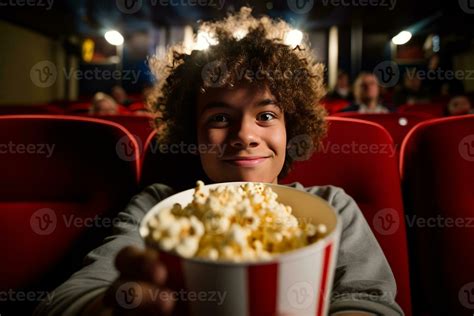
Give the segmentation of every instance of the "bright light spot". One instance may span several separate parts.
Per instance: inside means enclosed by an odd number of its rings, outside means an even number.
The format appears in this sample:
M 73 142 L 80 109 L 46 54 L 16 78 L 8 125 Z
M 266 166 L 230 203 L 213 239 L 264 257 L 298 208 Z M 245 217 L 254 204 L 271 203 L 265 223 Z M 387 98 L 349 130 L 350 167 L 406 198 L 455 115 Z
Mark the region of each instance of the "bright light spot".
M 400 118 L 399 119 L 399 125 L 402 126 L 406 126 L 408 124 L 408 120 L 406 118 L 402 117 Z
M 405 44 L 411 39 L 412 35 L 409 31 L 402 31 L 397 35 L 392 38 L 392 40 L 393 44 L 398 45 L 403 45 Z
M 248 32 L 247 31 L 242 29 L 239 29 L 233 33 L 233 36 L 238 40 L 240 40 L 246 36 Z
M 123 44 L 124 43 L 124 39 L 123 37 L 118 31 L 114 30 L 109 30 L 111 31 L 107 31 L 104 36 L 108 43 L 109 43 L 112 45 L 118 46 Z
M 219 42 L 214 38 L 207 32 L 201 32 L 203 31 L 199 32 L 198 33 L 197 38 L 197 42 L 195 46 L 195 49 L 198 50 L 204 50 L 208 48 L 212 45 L 215 45 Z
M 299 30 L 295 29 L 290 31 L 285 34 L 284 43 L 292 47 L 296 47 L 296 46 L 300 45 L 303 39 L 303 33 Z

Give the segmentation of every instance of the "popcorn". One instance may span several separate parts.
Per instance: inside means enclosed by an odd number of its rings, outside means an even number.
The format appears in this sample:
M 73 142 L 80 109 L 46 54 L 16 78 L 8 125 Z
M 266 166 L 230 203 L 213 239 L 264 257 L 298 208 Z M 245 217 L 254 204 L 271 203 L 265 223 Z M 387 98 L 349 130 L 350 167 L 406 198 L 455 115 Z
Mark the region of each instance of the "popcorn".
M 161 211 L 148 222 L 149 233 L 146 238 L 149 243 L 156 244 L 160 248 L 166 251 L 172 251 L 183 257 L 191 257 L 204 258 L 212 260 L 228 260 L 235 261 L 268 259 L 275 255 L 302 247 L 312 243 L 323 237 L 327 234 L 327 227 L 323 224 L 316 225 L 298 220 L 292 213 L 291 207 L 278 202 L 276 193 L 262 183 L 247 183 L 240 186 L 219 186 L 206 193 L 203 189 L 204 185 L 203 181 L 197 181 L 193 199 L 185 208 L 176 203 L 173 207 Z

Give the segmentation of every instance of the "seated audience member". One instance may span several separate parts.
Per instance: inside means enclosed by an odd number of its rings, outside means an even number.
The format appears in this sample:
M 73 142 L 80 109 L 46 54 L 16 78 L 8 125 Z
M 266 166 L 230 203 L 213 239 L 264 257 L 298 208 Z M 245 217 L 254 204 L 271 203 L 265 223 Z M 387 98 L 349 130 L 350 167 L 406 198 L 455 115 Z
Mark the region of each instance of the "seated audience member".
M 458 95 L 458 96 L 453 97 L 449 102 L 445 110 L 445 115 L 448 116 L 452 116 L 470 114 L 474 114 L 474 110 L 471 105 L 470 101 L 467 97 L 462 95 Z
M 94 95 L 94 96 L 92 100 L 92 104 L 90 109 L 89 112 L 90 114 L 101 115 L 112 115 L 119 114 L 119 107 L 116 101 L 110 96 L 104 93 L 100 92 L 99 92 Z
M 334 88 L 327 96 L 330 99 L 343 99 L 352 101 L 353 97 L 350 85 L 349 77 L 347 73 L 342 71 L 338 74 L 336 85 Z
M 425 103 L 429 103 L 430 99 L 426 89 L 422 87 L 422 82 L 416 74 L 415 69 L 405 71 L 403 83 L 395 89 L 395 92 L 393 96 L 393 102 L 395 107 L 406 104 Z
M 389 113 L 389 109 L 379 103 L 380 89 L 377 78 L 374 74 L 364 72 L 359 75 L 356 80 L 354 84 L 354 103 L 343 109 L 341 112 L 375 113 Z
M 129 98 L 126 92 L 121 86 L 117 85 L 112 88 L 111 93 L 112 96 L 118 104 L 128 107 L 132 102 Z

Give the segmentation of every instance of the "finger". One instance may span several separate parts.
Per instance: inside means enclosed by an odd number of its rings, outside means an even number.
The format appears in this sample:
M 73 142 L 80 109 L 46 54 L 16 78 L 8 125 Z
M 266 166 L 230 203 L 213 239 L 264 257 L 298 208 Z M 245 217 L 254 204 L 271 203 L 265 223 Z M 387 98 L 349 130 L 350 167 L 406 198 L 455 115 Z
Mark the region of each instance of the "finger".
M 167 289 L 160 289 L 153 285 L 153 284 L 141 281 L 138 282 L 125 280 L 120 279 L 112 284 L 106 292 L 104 296 L 104 304 L 113 308 L 114 310 L 114 315 L 170 315 L 175 305 L 175 297 L 173 297 L 172 292 Z
M 121 278 L 136 280 L 148 281 L 160 286 L 164 285 L 167 277 L 167 271 L 164 265 L 158 260 L 158 254 L 155 250 L 149 249 L 143 250 L 133 246 L 129 246 L 122 249 L 117 255 L 115 261 L 116 268 L 118 269 L 121 274 Z

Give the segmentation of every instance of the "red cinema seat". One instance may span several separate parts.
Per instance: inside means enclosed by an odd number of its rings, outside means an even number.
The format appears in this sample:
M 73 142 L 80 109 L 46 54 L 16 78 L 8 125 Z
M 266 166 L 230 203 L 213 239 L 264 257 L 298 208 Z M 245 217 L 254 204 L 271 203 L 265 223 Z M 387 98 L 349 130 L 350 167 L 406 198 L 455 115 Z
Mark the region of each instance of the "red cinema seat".
M 151 116 L 147 115 L 97 115 L 93 117 L 105 120 L 114 122 L 119 124 L 126 128 L 135 138 L 137 140 L 141 154 L 143 146 L 150 135 L 153 131 Z
M 370 121 L 382 125 L 391 135 L 398 151 L 403 140 L 409 131 L 417 124 L 426 120 L 434 118 L 433 115 L 425 113 L 413 113 L 409 112 L 405 113 L 372 114 L 367 114 L 352 112 L 345 112 L 341 113 L 336 113 L 332 116 L 342 117 L 346 117 Z
M 116 123 L 96 119 L 54 115 L 17 115 L 0 117 L 0 164 L 2 168 L 0 179 L 0 227 L 2 260 L 0 260 L 0 290 L 22 288 L 44 281 L 53 287 L 64 280 L 56 276 L 66 278 L 81 266 L 83 256 L 99 243 L 109 233 L 111 226 L 110 218 L 123 209 L 137 189 L 139 162 L 136 141 L 128 131 Z M 59 264 L 66 258 L 71 258 L 73 266 Z
M 202 170 L 200 160 L 198 155 L 194 155 L 190 153 L 181 151 L 177 145 L 173 147 L 169 146 L 164 147 L 159 145 L 156 139 L 156 132 L 153 132 L 146 141 L 145 146 L 142 163 L 142 170 L 140 187 L 143 188 L 154 183 L 163 183 L 175 189 L 177 192 L 194 187 L 197 180 L 201 180 L 207 183 L 211 182 Z
M 414 296 L 415 307 L 435 315 L 472 315 L 474 306 L 474 247 L 474 114 L 456 117 L 430 120 L 417 125 L 407 136 L 401 147 L 401 169 L 404 197 L 409 226 L 409 237 L 412 241 L 413 275 L 417 277 L 416 283 L 418 296 Z
M 128 106 L 128 110 L 133 113 L 133 112 L 140 111 L 147 111 L 146 105 L 145 102 L 138 101 L 133 103 Z
M 356 201 L 380 244 L 389 262 L 397 282 L 397 301 L 407 315 L 411 315 L 410 289 L 409 276 L 408 255 L 404 214 L 397 160 L 392 140 L 387 131 L 379 125 L 371 122 L 347 118 L 329 117 L 329 129 L 327 138 L 323 142 L 321 150 L 307 160 L 295 162 L 293 169 L 281 183 L 301 182 L 304 186 L 324 185 L 329 184 L 341 187 Z
M 66 109 L 66 113 L 71 114 L 88 114 L 91 106 L 91 102 L 87 102 L 75 102 L 68 105 Z
M 0 105 L 0 115 L 13 115 L 34 114 L 59 114 L 63 113 L 62 109 L 57 106 L 48 104 L 46 105 Z
M 340 111 L 349 105 L 351 103 L 347 100 L 343 99 L 324 99 L 320 102 L 325 108 L 329 114 L 332 114 Z
M 419 103 L 421 104 L 410 104 L 402 105 L 398 108 L 397 112 L 405 114 L 408 113 L 423 113 L 430 114 L 434 117 L 443 117 L 444 115 L 445 106 L 444 103 L 431 103 L 423 104 Z

